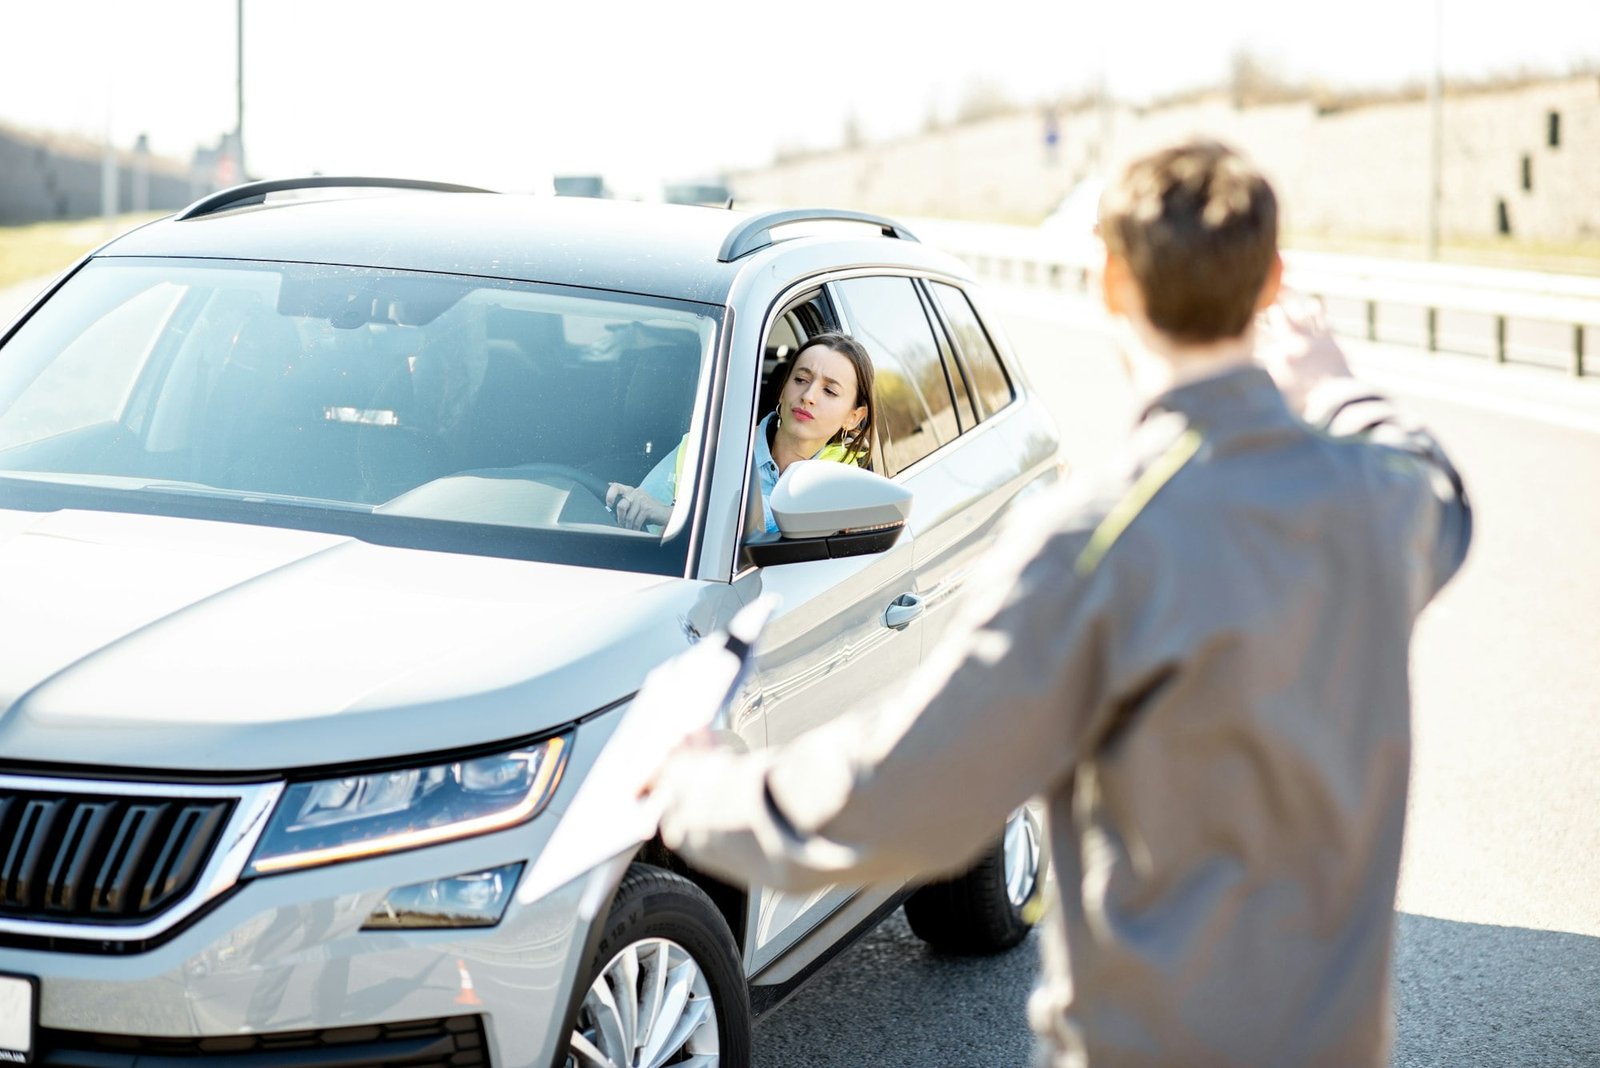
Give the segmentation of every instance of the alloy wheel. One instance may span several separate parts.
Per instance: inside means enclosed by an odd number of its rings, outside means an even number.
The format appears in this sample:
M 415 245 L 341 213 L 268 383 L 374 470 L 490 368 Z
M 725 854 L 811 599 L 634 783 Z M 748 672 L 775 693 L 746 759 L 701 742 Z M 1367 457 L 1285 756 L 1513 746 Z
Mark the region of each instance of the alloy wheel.
M 661 1068 L 668 1065 L 690 1068 L 715 1068 L 719 1063 L 717 1014 L 707 980 L 694 959 L 679 944 L 663 938 L 649 938 L 624 946 L 600 972 L 583 999 L 571 1040 L 569 1063 L 575 1068 Z
M 1029 806 L 1024 805 L 1015 810 L 1009 818 L 1004 831 L 1004 871 L 1007 894 L 1012 906 L 1021 908 L 1034 893 L 1039 877 L 1042 832 L 1038 818 Z

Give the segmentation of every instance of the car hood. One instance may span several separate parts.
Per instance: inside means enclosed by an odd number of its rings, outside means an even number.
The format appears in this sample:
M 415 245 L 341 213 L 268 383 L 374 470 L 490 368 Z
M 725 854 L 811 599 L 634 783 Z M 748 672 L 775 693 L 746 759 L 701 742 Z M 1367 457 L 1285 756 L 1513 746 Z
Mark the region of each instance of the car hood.
M 516 738 L 561 725 L 633 693 L 649 667 L 686 646 L 691 632 L 709 630 L 727 586 L 623 572 L 379 546 L 335 535 L 166 517 L 66 511 L 43 514 L 0 510 L 0 761 L 189 772 L 243 773 L 384 759 Z

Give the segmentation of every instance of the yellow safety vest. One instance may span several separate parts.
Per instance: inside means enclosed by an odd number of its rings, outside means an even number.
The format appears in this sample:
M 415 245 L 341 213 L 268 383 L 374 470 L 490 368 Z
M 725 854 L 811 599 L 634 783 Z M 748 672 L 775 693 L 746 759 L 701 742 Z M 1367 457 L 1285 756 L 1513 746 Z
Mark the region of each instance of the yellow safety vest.
M 835 462 L 860 464 L 864 455 L 857 450 L 849 449 L 841 442 L 829 442 L 812 459 L 826 460 Z M 676 499 L 677 488 L 685 462 L 687 434 L 685 434 L 676 449 L 674 468 L 669 485 L 672 500 Z

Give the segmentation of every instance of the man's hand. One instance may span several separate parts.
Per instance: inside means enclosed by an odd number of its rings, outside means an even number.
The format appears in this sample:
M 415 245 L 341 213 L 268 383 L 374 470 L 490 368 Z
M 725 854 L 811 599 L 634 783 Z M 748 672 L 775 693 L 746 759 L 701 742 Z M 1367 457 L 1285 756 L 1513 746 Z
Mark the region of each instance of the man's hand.
M 613 482 L 609 484 L 605 500 L 606 507 L 615 513 L 619 525 L 635 530 L 641 530 L 650 524 L 665 526 L 670 514 L 670 506 L 662 503 L 640 488 Z
M 1256 358 L 1272 376 L 1293 412 L 1305 415 L 1308 399 L 1316 387 L 1332 379 L 1349 379 L 1352 374 L 1344 355 L 1327 326 L 1325 310 L 1318 299 L 1284 291 L 1279 300 L 1260 315 L 1256 323 Z

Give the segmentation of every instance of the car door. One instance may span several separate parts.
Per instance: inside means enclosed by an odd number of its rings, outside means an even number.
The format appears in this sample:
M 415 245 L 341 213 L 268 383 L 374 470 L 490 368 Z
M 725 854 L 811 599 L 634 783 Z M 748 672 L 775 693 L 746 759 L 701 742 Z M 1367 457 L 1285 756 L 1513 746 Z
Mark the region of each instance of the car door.
M 766 363 L 776 366 L 819 327 L 840 329 L 864 343 L 875 365 L 877 413 L 876 470 L 912 489 L 914 501 L 906 532 L 891 550 L 874 556 L 745 569 L 734 580 L 742 600 L 774 592 L 782 601 L 762 640 L 758 668 L 742 703 L 764 726 L 767 745 L 780 745 L 853 707 L 889 698 L 920 662 L 932 640 L 926 631 L 947 626 L 954 599 L 992 535 L 999 512 L 1030 482 L 1054 474 L 1055 430 L 1036 412 L 1013 402 L 1020 395 L 992 347 L 979 353 L 966 317 L 947 318 L 937 300 L 920 280 L 903 275 L 875 274 L 838 279 L 776 318 L 766 337 Z M 745 965 L 758 984 L 784 982 L 831 948 L 833 940 L 891 900 L 900 886 L 836 886 L 799 896 L 761 887 L 752 896 Z M 975 348 L 973 363 L 966 362 L 960 345 Z
M 874 555 L 741 569 L 733 585 L 743 601 L 770 592 L 780 602 L 763 635 L 755 672 L 741 703 L 741 715 L 760 717 L 768 745 L 780 745 L 851 708 L 884 699 L 921 658 L 920 622 L 914 609 L 915 537 L 908 532 L 888 551 Z M 831 917 L 870 913 L 897 889 L 838 886 L 800 895 L 759 887 L 752 895 L 746 950 L 747 973 L 779 983 L 827 948 L 827 933 L 805 944 Z M 794 356 L 806 337 L 842 325 L 828 296 L 821 290 L 806 294 L 776 317 L 765 341 L 765 362 L 770 373 Z M 753 473 L 748 493 L 756 493 Z
M 993 540 L 1001 515 L 1019 497 L 1037 490 L 1055 479 L 1057 442 L 1054 426 L 1036 404 L 1027 403 L 1025 382 L 1001 360 L 997 331 L 985 323 L 965 290 L 952 282 L 930 279 L 916 283 L 940 343 L 940 355 L 955 397 L 960 436 L 907 474 L 904 480 L 919 502 L 917 517 L 916 589 L 925 606 L 924 653 L 932 649 L 951 622 L 958 597 Z
M 996 417 L 1016 396 L 998 360 L 985 364 L 984 391 L 973 388 L 977 373 L 957 356 L 957 342 L 966 343 L 966 336 L 952 332 L 923 279 L 877 275 L 842 280 L 836 287 L 845 313 L 876 361 L 882 420 L 884 472 L 911 490 L 915 501 L 911 518 L 916 576 L 913 593 L 923 612 L 923 653 L 931 648 L 950 621 L 955 600 L 992 535 L 996 517 L 1017 490 L 1018 476 L 1039 462 Z M 953 284 L 932 283 L 944 300 L 965 299 Z M 988 378 L 998 372 L 998 385 Z

